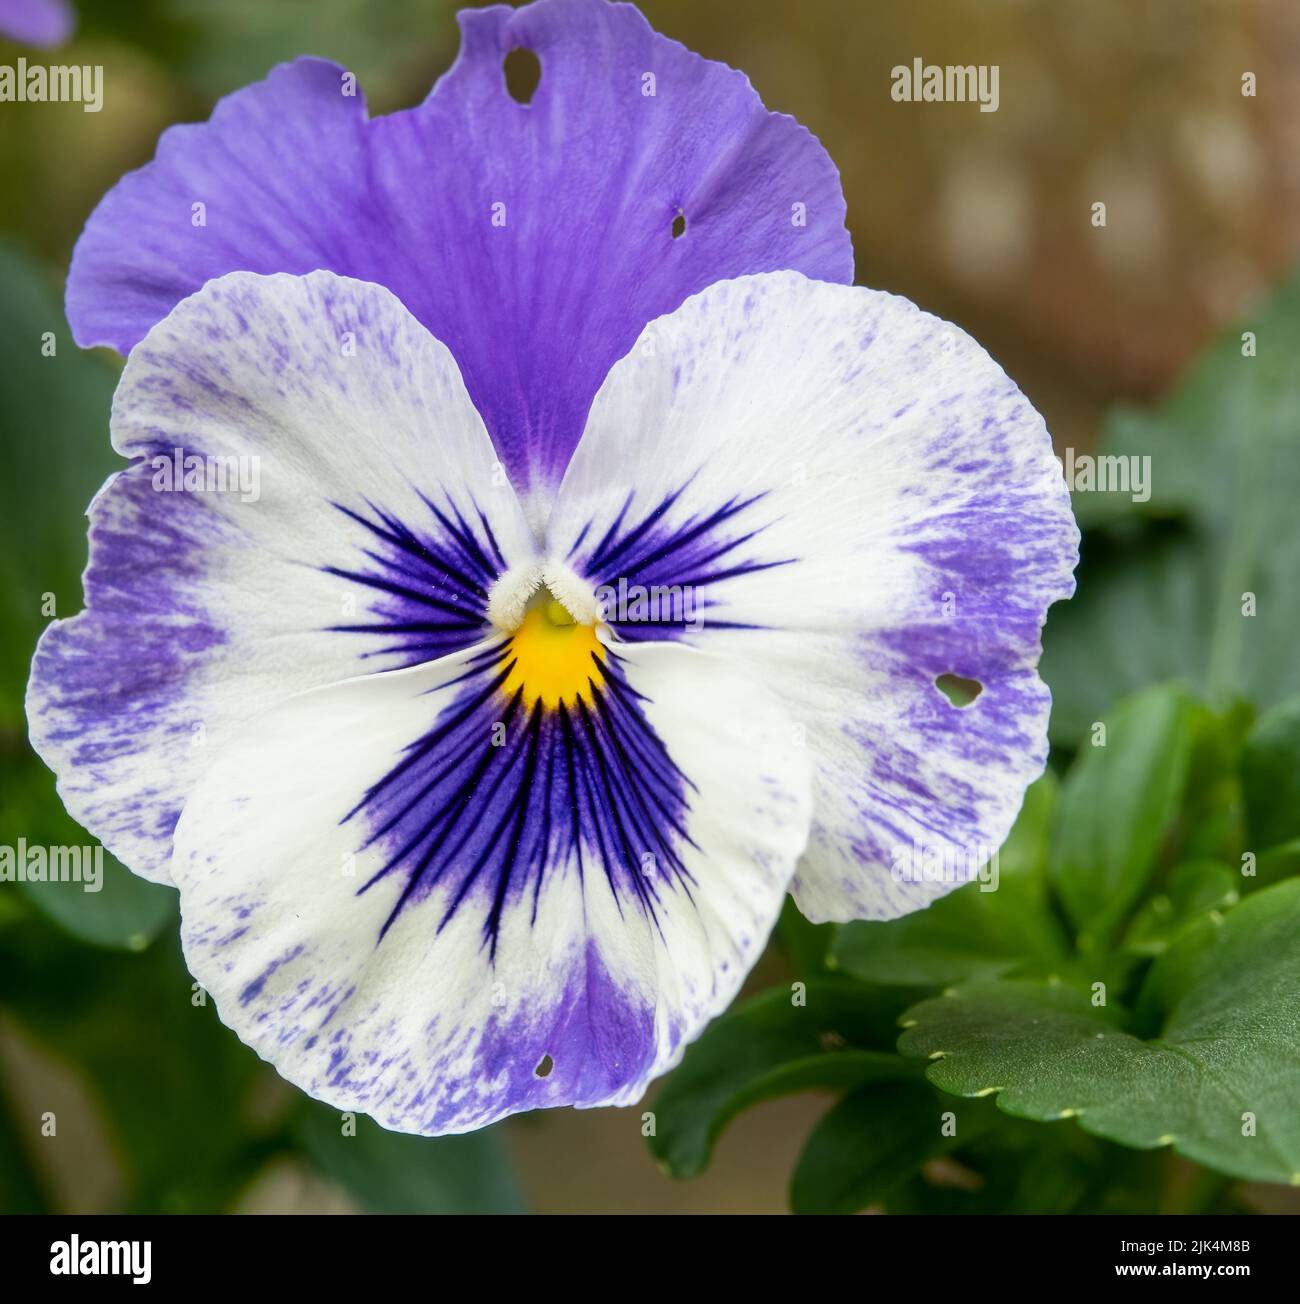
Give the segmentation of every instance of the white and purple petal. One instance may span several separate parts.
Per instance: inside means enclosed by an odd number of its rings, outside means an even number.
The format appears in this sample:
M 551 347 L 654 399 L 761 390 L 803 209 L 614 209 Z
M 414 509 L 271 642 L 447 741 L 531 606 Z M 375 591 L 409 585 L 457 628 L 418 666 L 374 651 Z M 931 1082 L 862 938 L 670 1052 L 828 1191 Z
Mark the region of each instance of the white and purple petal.
M 1046 608 L 1072 592 L 1078 538 L 1066 489 L 1041 418 L 993 360 L 963 332 L 886 293 L 817 283 L 789 271 L 719 283 L 652 325 L 599 392 L 547 529 L 550 555 L 608 595 L 610 625 L 624 639 L 673 637 L 731 655 L 761 675 L 805 727 L 815 766 L 815 824 L 794 892 L 803 912 L 816 920 L 891 917 L 917 908 L 972 876 L 1005 839 L 1027 787 L 1046 762 L 1049 692 L 1036 673 Z M 978 682 L 981 692 L 959 708 L 940 689 L 945 675 Z M 650 605 L 628 613 L 621 605 L 649 595 Z
M 773 695 L 718 658 L 670 643 L 608 650 L 588 697 L 550 708 L 505 692 L 510 643 L 496 639 L 428 665 L 351 681 L 295 697 L 252 722 L 223 752 L 193 791 L 175 835 L 186 961 L 232 1028 L 291 1081 L 342 1110 L 365 1110 L 388 1128 L 431 1134 L 465 1131 L 528 1108 L 632 1103 L 732 998 L 770 933 L 808 831 L 811 803 L 806 753 L 791 745 L 790 722 Z
M 27 698 L 32 743 L 56 773 L 65 806 L 133 871 L 166 882 L 174 825 L 190 789 L 221 747 L 253 716 L 296 692 L 361 674 L 427 661 L 476 642 L 489 632 L 486 595 L 502 570 L 531 556 L 535 544 L 451 357 L 385 288 L 320 273 L 301 278 L 233 273 L 178 306 L 131 354 L 113 403 L 114 448 L 135 461 L 106 484 L 92 504 L 85 612 L 52 625 L 39 643 Z
M 493 7 L 461 13 L 463 47 L 457 62 L 419 107 L 371 121 L 347 71 L 317 59 L 298 60 L 221 102 L 207 124 L 173 127 L 161 139 L 155 161 L 118 183 L 93 214 L 76 249 L 69 279 L 68 312 L 78 342 L 129 350 L 175 303 L 210 279 L 233 270 L 303 273 L 320 268 L 387 285 L 452 353 L 517 488 L 534 499 L 537 521 L 578 440 L 594 392 L 646 323 L 719 278 L 788 267 L 829 280 L 851 280 L 852 259 L 838 174 L 818 142 L 791 118 L 766 111 L 745 76 L 656 34 L 633 6 L 597 0 L 543 0 L 523 8 Z M 502 71 L 503 56 L 523 46 L 537 53 L 541 80 L 526 106 L 509 96 Z

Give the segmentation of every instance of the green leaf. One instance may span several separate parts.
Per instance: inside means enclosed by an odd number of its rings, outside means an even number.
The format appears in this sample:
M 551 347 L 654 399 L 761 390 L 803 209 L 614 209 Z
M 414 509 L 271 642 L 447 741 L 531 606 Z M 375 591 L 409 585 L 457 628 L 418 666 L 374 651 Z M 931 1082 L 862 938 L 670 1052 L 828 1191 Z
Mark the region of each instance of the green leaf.
M 102 875 L 98 891 L 88 893 L 77 883 L 25 883 L 22 890 L 39 908 L 70 935 L 90 944 L 131 951 L 141 951 L 177 919 L 177 894 L 173 889 L 146 881 L 131 873 L 109 854 L 97 848 L 102 858 Z
M 883 1200 L 910 1179 L 925 1162 L 957 1146 L 959 1137 L 943 1135 L 944 1112 L 957 1115 L 956 1126 L 964 1140 L 970 1130 L 969 1121 L 983 1113 L 978 1107 L 963 1107 L 959 1112 L 919 1081 L 869 1082 L 846 1094 L 816 1125 L 801 1153 L 791 1180 L 790 1205 L 794 1213 L 851 1213 Z
M 1074 598 L 1053 608 L 1045 630 L 1040 672 L 1051 687 L 1053 703 L 1048 729 L 1054 746 L 1087 746 L 1089 731 L 1116 699 L 1153 684 L 1177 679 L 1193 685 L 1206 681 L 1211 623 L 1205 602 L 1205 573 L 1201 555 L 1208 545 L 1184 526 L 1128 529 L 1116 536 L 1096 531 L 1084 535 Z
M 897 993 L 884 993 L 838 978 L 817 978 L 798 984 L 796 990 L 775 987 L 715 1020 L 689 1049 L 653 1103 L 655 1135 L 647 1139 L 651 1153 L 675 1178 L 693 1177 L 706 1167 L 714 1144 L 729 1121 L 746 1108 L 762 1100 L 813 1088 L 843 1088 L 866 1080 L 890 1077 L 916 1077 L 915 1067 L 887 1048 L 892 1040 L 888 1031 L 906 1000 Z
M 1255 891 L 1300 874 L 1300 838 L 1295 838 L 1258 855 L 1253 874 L 1242 873 L 1241 881 L 1244 892 Z
M 1074 1128 L 1047 1129 L 996 1110 L 991 1101 L 979 1102 L 974 1117 L 963 1107 L 951 1168 L 928 1165 L 890 1193 L 883 1203 L 889 1213 L 1081 1213 L 1150 1211 L 1157 1207 L 1165 1168 L 1157 1155 L 1112 1145 Z
M 16 888 L 41 912 L 79 940 L 100 946 L 140 951 L 177 918 L 177 893 L 172 889 L 134 876 L 92 839 L 66 814 L 55 792 L 53 776 L 34 755 L 27 754 L 0 762 L 0 842 L 17 856 L 19 850 L 40 848 L 44 861 L 50 862 L 52 848 L 60 864 L 76 864 L 82 881 L 23 881 Z
M 1053 965 L 1061 955 L 1063 939 L 1046 899 L 1044 872 L 1052 817 L 1057 797 L 1057 782 L 1049 771 L 1028 789 L 1019 818 L 999 855 L 997 880 L 969 884 L 913 914 L 885 922 L 855 922 L 841 928 L 832 954 L 837 967 L 864 981 L 888 985 L 943 986 L 1020 969 Z
M 1300 695 L 1281 703 L 1259 718 L 1245 742 L 1240 766 L 1247 820 L 1247 833 L 1250 847 L 1260 853 L 1300 837 Z
M 1178 677 L 1206 690 L 1213 699 L 1236 697 L 1266 706 L 1300 691 L 1300 661 L 1292 653 L 1298 611 L 1294 578 L 1300 563 L 1300 407 L 1300 273 L 1297 269 L 1253 314 L 1232 328 L 1201 358 L 1157 413 L 1122 412 L 1109 424 L 1103 455 L 1150 456 L 1153 494 L 1142 513 L 1167 517 L 1163 523 L 1132 519 L 1085 537 L 1076 598 L 1054 610 L 1046 630 L 1042 672 L 1054 691 L 1053 741 L 1076 743 L 1111 700 L 1154 682 Z M 1242 332 L 1256 335 L 1257 357 L 1242 356 Z M 1247 594 L 1252 595 L 1255 615 L 1243 614 Z
M 1104 453 L 1152 457 L 1152 495 L 1142 511 L 1162 516 L 1181 516 L 1248 529 L 1258 544 L 1268 542 L 1258 523 L 1236 520 L 1243 494 L 1264 486 L 1274 498 L 1287 483 L 1296 484 L 1296 469 L 1281 464 L 1288 451 L 1293 454 L 1300 430 L 1294 419 L 1300 407 L 1300 373 L 1294 363 L 1300 352 L 1300 263 L 1262 299 L 1203 351 L 1156 411 L 1120 407 L 1108 421 Z M 1255 356 L 1244 356 L 1242 334 L 1248 331 L 1255 335 Z
M 4 1082 L 0 1078 L 0 1214 L 54 1212 L 41 1175 L 36 1167 L 31 1149 L 30 1128 L 24 1129 L 19 1126 L 14 1104 Z
M 50 774 L 21 740 L 25 727 L 23 698 L 34 645 L 49 619 L 73 615 L 82 605 L 81 573 L 87 552 L 85 510 L 107 475 L 124 464 L 108 443 L 108 420 L 115 374 L 100 357 L 80 351 L 72 341 L 55 290 L 39 265 L 9 247 L 0 244 L 0 279 L 6 307 L 0 318 L 0 606 L 0 844 L 15 850 L 21 840 L 33 848 L 75 848 L 103 866 L 100 890 L 88 893 L 80 882 L 25 882 L 20 890 L 42 911 L 78 938 L 101 946 L 143 948 L 175 915 L 175 893 L 133 877 L 89 838 L 63 811 Z
M 266 1144 L 256 1130 L 252 1094 L 258 1079 L 274 1081 L 266 1067 L 221 1024 L 210 1001 L 203 1002 L 184 967 L 177 940 L 170 936 L 137 955 L 88 948 L 66 940 L 36 917 L 7 929 L 0 953 L 0 1004 L 23 1024 L 34 1039 L 79 1073 L 99 1104 L 127 1178 L 126 1208 L 133 1211 L 191 1212 L 223 1207 L 266 1159 Z
M 35 641 L 50 618 L 50 601 L 59 617 L 75 614 L 82 606 L 81 573 L 87 554 L 85 509 L 108 475 L 124 464 L 109 445 L 108 424 L 115 372 L 98 356 L 80 351 L 73 342 L 57 296 L 39 266 L 9 247 L 0 244 L 0 281 L 5 307 L 0 316 L 0 526 L 0 739 L 24 729 L 23 696 Z M 54 341 L 55 356 L 42 356 L 49 338 Z
M 1162 685 L 1119 703 L 1105 718 L 1104 745 L 1085 746 L 1067 775 L 1063 788 L 1051 869 L 1052 882 L 1078 932 L 1079 950 L 1087 954 L 1113 933 L 1139 899 L 1155 867 L 1158 853 L 1181 803 L 1199 717 L 1196 704 L 1183 688 Z
M 1155 956 L 1165 951 L 1173 938 L 1193 920 L 1212 911 L 1226 910 L 1237 903 L 1239 874 L 1227 866 L 1211 861 L 1192 861 L 1175 867 L 1164 890 L 1153 895 L 1135 916 L 1125 936 L 1124 948 L 1137 954 Z
M 998 1093 L 998 1105 L 1009 1114 L 1042 1121 L 1074 1116 L 1088 1132 L 1130 1146 L 1147 1148 L 1170 1144 L 1185 1157 L 1231 1176 L 1257 1181 L 1300 1183 L 1300 927 L 1300 881 L 1293 880 L 1248 897 L 1217 923 L 1207 916 L 1193 924 L 1194 946 L 1180 940 L 1153 968 L 1164 1016 L 1159 1038 L 1146 1041 L 1122 1029 L 1118 1009 L 1096 1009 L 1085 995 L 1064 986 L 1022 981 L 976 984 L 919 1004 L 905 1016 L 909 1027 L 898 1044 L 904 1054 L 935 1060 L 926 1074 L 937 1087 L 962 1097 Z
M 793 972 L 800 977 L 812 976 L 821 973 L 827 966 L 830 952 L 840 925 L 832 923 L 814 924 L 802 915 L 791 896 L 786 896 L 777 925 L 776 935 Z
M 513 1213 L 525 1211 L 524 1201 L 499 1129 L 491 1128 L 468 1134 L 431 1138 L 386 1131 L 364 1116 L 343 1115 L 319 1102 L 304 1100 L 294 1130 L 312 1161 L 327 1176 L 339 1183 L 367 1211 L 378 1213 Z M 355 1127 L 355 1135 L 345 1134 L 345 1118 L 349 1128 Z

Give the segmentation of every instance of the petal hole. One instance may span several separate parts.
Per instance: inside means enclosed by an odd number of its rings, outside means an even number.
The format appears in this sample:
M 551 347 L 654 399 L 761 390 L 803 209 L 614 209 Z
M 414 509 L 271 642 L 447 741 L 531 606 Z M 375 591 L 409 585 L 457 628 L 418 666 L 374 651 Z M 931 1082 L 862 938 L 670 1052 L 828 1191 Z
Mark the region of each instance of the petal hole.
M 945 673 L 935 677 L 935 685 L 955 708 L 963 708 L 972 704 L 983 690 L 983 686 L 979 681 L 950 673 Z
M 552 1058 L 549 1054 L 544 1054 L 534 1071 L 536 1078 L 546 1078 L 551 1072 L 554 1065 Z
M 679 239 L 685 234 L 686 228 L 686 220 L 683 212 L 679 209 L 672 222 L 671 231 L 673 239 Z
M 518 47 L 505 54 L 502 67 L 506 90 L 517 103 L 526 106 L 530 104 L 540 81 L 541 71 L 540 60 L 535 52 L 525 47 Z

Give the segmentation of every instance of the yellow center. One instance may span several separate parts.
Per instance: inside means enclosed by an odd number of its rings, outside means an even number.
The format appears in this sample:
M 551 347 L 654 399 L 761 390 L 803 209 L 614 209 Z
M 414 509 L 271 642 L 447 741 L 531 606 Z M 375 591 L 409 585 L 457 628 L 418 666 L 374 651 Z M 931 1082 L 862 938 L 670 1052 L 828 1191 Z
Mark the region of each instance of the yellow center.
M 589 704 L 592 700 L 592 684 L 601 682 L 600 662 L 605 658 L 605 649 L 597 639 L 595 626 L 578 624 L 562 604 L 550 597 L 527 609 L 521 624 L 510 637 L 510 659 L 514 662 L 502 689 L 509 698 L 522 689 L 524 706 L 530 707 L 539 700 L 545 708 L 553 709 L 562 703 L 569 705 L 580 699 Z

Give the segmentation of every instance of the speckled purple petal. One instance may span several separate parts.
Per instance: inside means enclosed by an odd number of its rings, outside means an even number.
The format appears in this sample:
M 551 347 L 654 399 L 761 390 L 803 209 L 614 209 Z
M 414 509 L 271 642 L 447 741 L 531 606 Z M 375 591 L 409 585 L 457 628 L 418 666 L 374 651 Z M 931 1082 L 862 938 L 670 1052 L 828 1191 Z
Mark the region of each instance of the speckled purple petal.
M 68 0 L 0 0 L 0 36 L 22 43 L 43 48 L 51 48 L 61 45 L 69 39 L 76 25 L 76 16 Z
M 793 890 L 800 909 L 815 921 L 894 917 L 917 909 L 974 877 L 998 850 L 1047 755 L 1048 690 L 1036 674 L 1043 620 L 1051 603 L 1071 595 L 1079 539 L 1063 477 L 1042 419 L 998 365 L 971 337 L 896 297 L 780 272 L 717 283 L 647 329 L 645 340 L 615 365 L 597 397 L 548 524 L 549 553 L 610 597 L 609 622 L 623 639 L 671 637 L 731 656 L 772 686 L 799 723 L 815 765 L 815 824 Z M 976 681 L 983 691 L 964 707 L 944 695 L 945 676 Z M 659 601 L 619 605 L 633 590 Z
M 432 659 L 484 637 L 488 590 L 500 572 L 529 558 L 535 548 L 515 495 L 496 475 L 498 460 L 451 357 L 385 288 L 320 272 L 301 278 L 231 273 L 180 304 L 131 354 L 114 399 L 113 446 L 135 461 L 109 481 L 92 503 L 85 611 L 49 625 L 36 651 L 27 699 L 31 743 L 55 772 L 66 807 L 135 873 L 167 882 L 175 823 L 190 790 L 220 749 L 251 717 L 305 688 Z
M 92 215 L 73 258 L 67 309 L 78 342 L 128 350 L 173 304 L 212 277 L 234 269 L 303 273 L 319 267 L 387 285 L 453 354 L 516 487 L 535 500 L 535 521 L 581 433 L 591 399 L 612 363 L 630 348 L 644 324 L 717 279 L 789 267 L 826 280 L 851 280 L 852 260 L 837 172 L 818 142 L 791 118 L 766 111 L 745 76 L 656 34 L 633 6 L 596 0 L 543 0 L 517 11 L 501 6 L 461 13 L 463 47 L 457 62 L 420 107 L 371 121 L 345 70 L 320 60 L 300 59 L 220 103 L 207 124 L 172 128 L 163 136 L 154 162 L 120 182 Z M 529 105 L 519 104 L 505 89 L 502 58 L 520 46 L 538 54 L 542 76 Z

